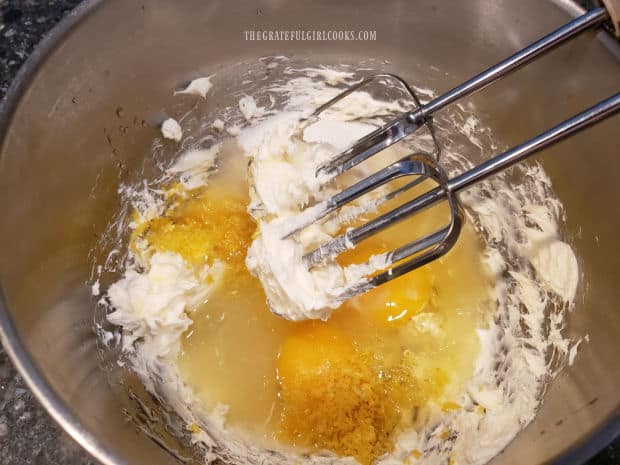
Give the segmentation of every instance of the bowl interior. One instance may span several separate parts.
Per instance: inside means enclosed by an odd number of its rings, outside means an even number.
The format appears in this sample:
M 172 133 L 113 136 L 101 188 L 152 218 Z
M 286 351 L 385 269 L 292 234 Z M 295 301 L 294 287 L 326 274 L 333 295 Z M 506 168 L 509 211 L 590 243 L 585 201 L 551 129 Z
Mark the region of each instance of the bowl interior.
M 238 92 L 249 91 L 238 71 L 252 69 L 257 81 L 269 72 L 258 58 L 285 54 L 296 62 L 329 65 L 371 63 L 371 67 L 397 73 L 415 85 L 443 92 L 568 20 L 577 10 L 571 2 L 490 0 L 451 2 L 389 0 L 380 4 L 369 0 L 332 2 L 212 0 L 126 2 L 122 1 L 89 2 L 48 41 L 49 53 L 35 59 L 4 108 L 0 162 L 0 244 L 0 280 L 6 308 L 2 321 L 9 350 L 56 418 L 100 460 L 112 464 L 178 463 L 175 455 L 192 458 L 192 451 L 177 443 L 140 399 L 149 399 L 137 382 L 115 364 L 114 354 L 100 354 L 92 331 L 94 302 L 88 285 L 93 263 L 105 257 L 91 253 L 119 206 L 118 185 L 153 174 L 153 157 L 164 161 L 176 155 L 176 149 L 151 150 L 163 115 L 178 116 L 189 108 L 174 97 L 171 92 L 193 78 L 216 73 L 216 85 L 201 111 L 208 113 L 238 101 Z M 567 211 L 564 234 L 577 251 L 582 275 L 576 307 L 567 320 L 569 334 L 589 335 L 574 363 L 550 385 L 538 416 L 493 464 L 544 463 L 578 445 L 618 416 L 620 313 L 615 310 L 620 297 L 617 240 L 620 183 L 616 182 L 618 118 L 612 119 L 546 152 L 543 162 Z M 593 33 L 586 34 L 466 101 L 505 146 L 513 145 L 617 91 L 620 63 Z M 247 41 L 243 31 L 258 30 L 376 30 L 377 41 L 364 42 Z M 479 160 L 493 154 L 471 154 Z M 156 435 L 160 444 L 148 438 Z

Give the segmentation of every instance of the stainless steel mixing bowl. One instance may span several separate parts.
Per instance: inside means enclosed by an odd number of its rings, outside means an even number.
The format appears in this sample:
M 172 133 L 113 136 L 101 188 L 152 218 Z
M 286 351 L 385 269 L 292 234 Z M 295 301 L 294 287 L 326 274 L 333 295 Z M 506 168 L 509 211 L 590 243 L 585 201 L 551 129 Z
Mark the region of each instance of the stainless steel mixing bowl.
M 224 69 L 229 64 L 269 55 L 290 55 L 322 63 L 355 63 L 369 56 L 390 61 L 385 67 L 422 86 L 444 91 L 581 12 L 570 0 L 416 0 L 283 1 L 279 0 L 87 1 L 58 26 L 31 57 L 11 89 L 0 116 L 1 157 L 0 162 L 0 276 L 2 287 L 0 318 L 3 343 L 35 394 L 57 421 L 99 460 L 108 465 L 177 463 L 173 455 L 190 455 L 182 446 L 151 441 L 136 424 L 154 436 L 163 430 L 154 413 L 127 397 L 132 381 L 110 382 L 112 361 L 99 358 L 93 330 L 93 301 L 87 285 L 93 256 L 89 254 L 118 205 L 117 186 L 140 171 L 157 129 L 148 124 L 149 119 L 175 104 L 171 90 L 190 78 Z M 575 311 L 569 315 L 568 328 L 572 334 L 589 334 L 590 342 L 583 344 L 574 365 L 565 370 L 550 386 L 538 416 L 493 463 L 500 464 L 534 464 L 554 460 L 577 463 L 598 450 L 619 433 L 620 339 L 620 252 L 617 246 L 620 192 L 619 121 L 616 117 L 550 151 L 543 160 L 568 214 L 565 231 L 580 257 L 582 281 Z M 480 117 L 504 144 L 513 144 L 620 89 L 620 47 L 600 34 L 589 33 L 471 99 Z M 245 42 L 243 31 L 252 29 L 377 30 L 376 42 Z M 213 108 L 233 101 L 224 91 L 212 95 Z

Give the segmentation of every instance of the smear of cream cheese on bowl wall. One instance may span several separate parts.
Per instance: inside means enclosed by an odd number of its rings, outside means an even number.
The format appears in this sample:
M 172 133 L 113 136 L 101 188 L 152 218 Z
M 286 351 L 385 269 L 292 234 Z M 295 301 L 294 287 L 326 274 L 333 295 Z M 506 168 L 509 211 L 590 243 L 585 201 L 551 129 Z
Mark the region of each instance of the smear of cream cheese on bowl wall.
M 183 146 L 183 130 L 175 119 L 162 124 L 162 135 L 181 143 L 184 149 L 156 182 L 121 187 L 128 215 L 129 238 L 122 275 L 105 290 L 96 281 L 92 287 L 116 328 L 126 360 L 149 390 L 181 418 L 207 463 L 218 458 L 228 463 L 446 463 L 483 464 L 497 454 L 535 417 L 544 386 L 579 345 L 563 336 L 564 312 L 572 306 L 578 282 L 578 265 L 572 248 L 558 237 L 563 211 L 541 166 L 533 164 L 515 169 L 523 183 L 512 185 L 501 175 L 461 195 L 469 218 L 457 245 L 446 257 L 354 299 L 341 303 L 337 293 L 361 276 L 386 265 L 382 253 L 403 244 L 410 235 L 437 225 L 445 211 L 430 211 L 356 247 L 337 259 L 309 271 L 302 263 L 302 255 L 375 209 L 372 196 L 286 239 L 304 209 L 307 213 L 347 183 L 412 150 L 428 150 L 430 138 L 423 134 L 353 171 L 344 181 L 316 177 L 318 167 L 375 127 L 387 115 L 406 110 L 408 102 L 396 99 L 387 103 L 360 91 L 325 118 L 308 126 L 299 124 L 315 108 L 361 77 L 345 68 L 295 67 L 284 57 L 274 57 L 262 60 L 271 71 L 281 68 L 284 72 L 252 93 L 246 89 L 235 104 L 205 124 L 209 135 L 188 148 Z M 437 130 L 443 132 L 443 159 L 452 170 L 469 166 L 468 154 L 494 142 L 490 133 L 467 111 L 457 107 L 436 118 Z M 204 99 L 218 77 L 213 75 L 189 83 L 178 97 Z M 100 328 L 104 344 L 113 344 L 118 338 Z M 352 267 L 376 254 L 371 267 Z M 432 92 L 419 89 L 428 99 Z

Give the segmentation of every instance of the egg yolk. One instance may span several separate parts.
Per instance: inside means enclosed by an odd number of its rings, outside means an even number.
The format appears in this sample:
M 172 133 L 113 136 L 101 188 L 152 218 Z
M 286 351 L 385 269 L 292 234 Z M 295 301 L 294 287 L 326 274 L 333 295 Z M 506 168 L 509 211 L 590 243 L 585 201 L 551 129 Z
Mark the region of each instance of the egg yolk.
M 366 312 L 377 325 L 401 326 L 407 323 L 411 318 L 425 309 L 430 302 L 433 290 L 430 274 L 424 269 L 419 269 L 375 288 L 347 302 L 345 306 L 351 306 L 362 312 Z
M 422 267 L 390 281 L 348 301 L 344 304 L 344 308 L 352 307 L 358 311 L 363 312 L 377 324 L 384 326 L 401 326 L 407 323 L 411 318 L 425 309 L 431 299 L 433 291 L 432 275 L 427 268 Z M 338 263 L 344 266 L 355 263 L 360 263 L 368 259 L 371 254 L 389 249 L 387 245 L 379 243 L 375 240 L 362 241 L 357 247 L 344 253 Z

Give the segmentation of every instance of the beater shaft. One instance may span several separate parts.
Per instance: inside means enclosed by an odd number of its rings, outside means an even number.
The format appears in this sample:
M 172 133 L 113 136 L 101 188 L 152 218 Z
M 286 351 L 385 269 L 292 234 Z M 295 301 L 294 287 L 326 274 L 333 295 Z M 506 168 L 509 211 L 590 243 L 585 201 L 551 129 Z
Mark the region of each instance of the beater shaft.
M 587 12 L 559 28 L 499 63 L 491 67 L 458 86 L 411 112 L 403 114 L 362 138 L 351 147 L 321 167 L 317 170 L 333 177 L 355 166 L 380 151 L 399 141 L 415 131 L 427 121 L 434 113 L 452 103 L 481 89 L 503 77 L 586 30 L 600 25 L 611 17 L 605 8 L 599 7 Z M 313 113 L 316 116 L 369 81 L 365 80 L 340 94 L 320 107 Z

